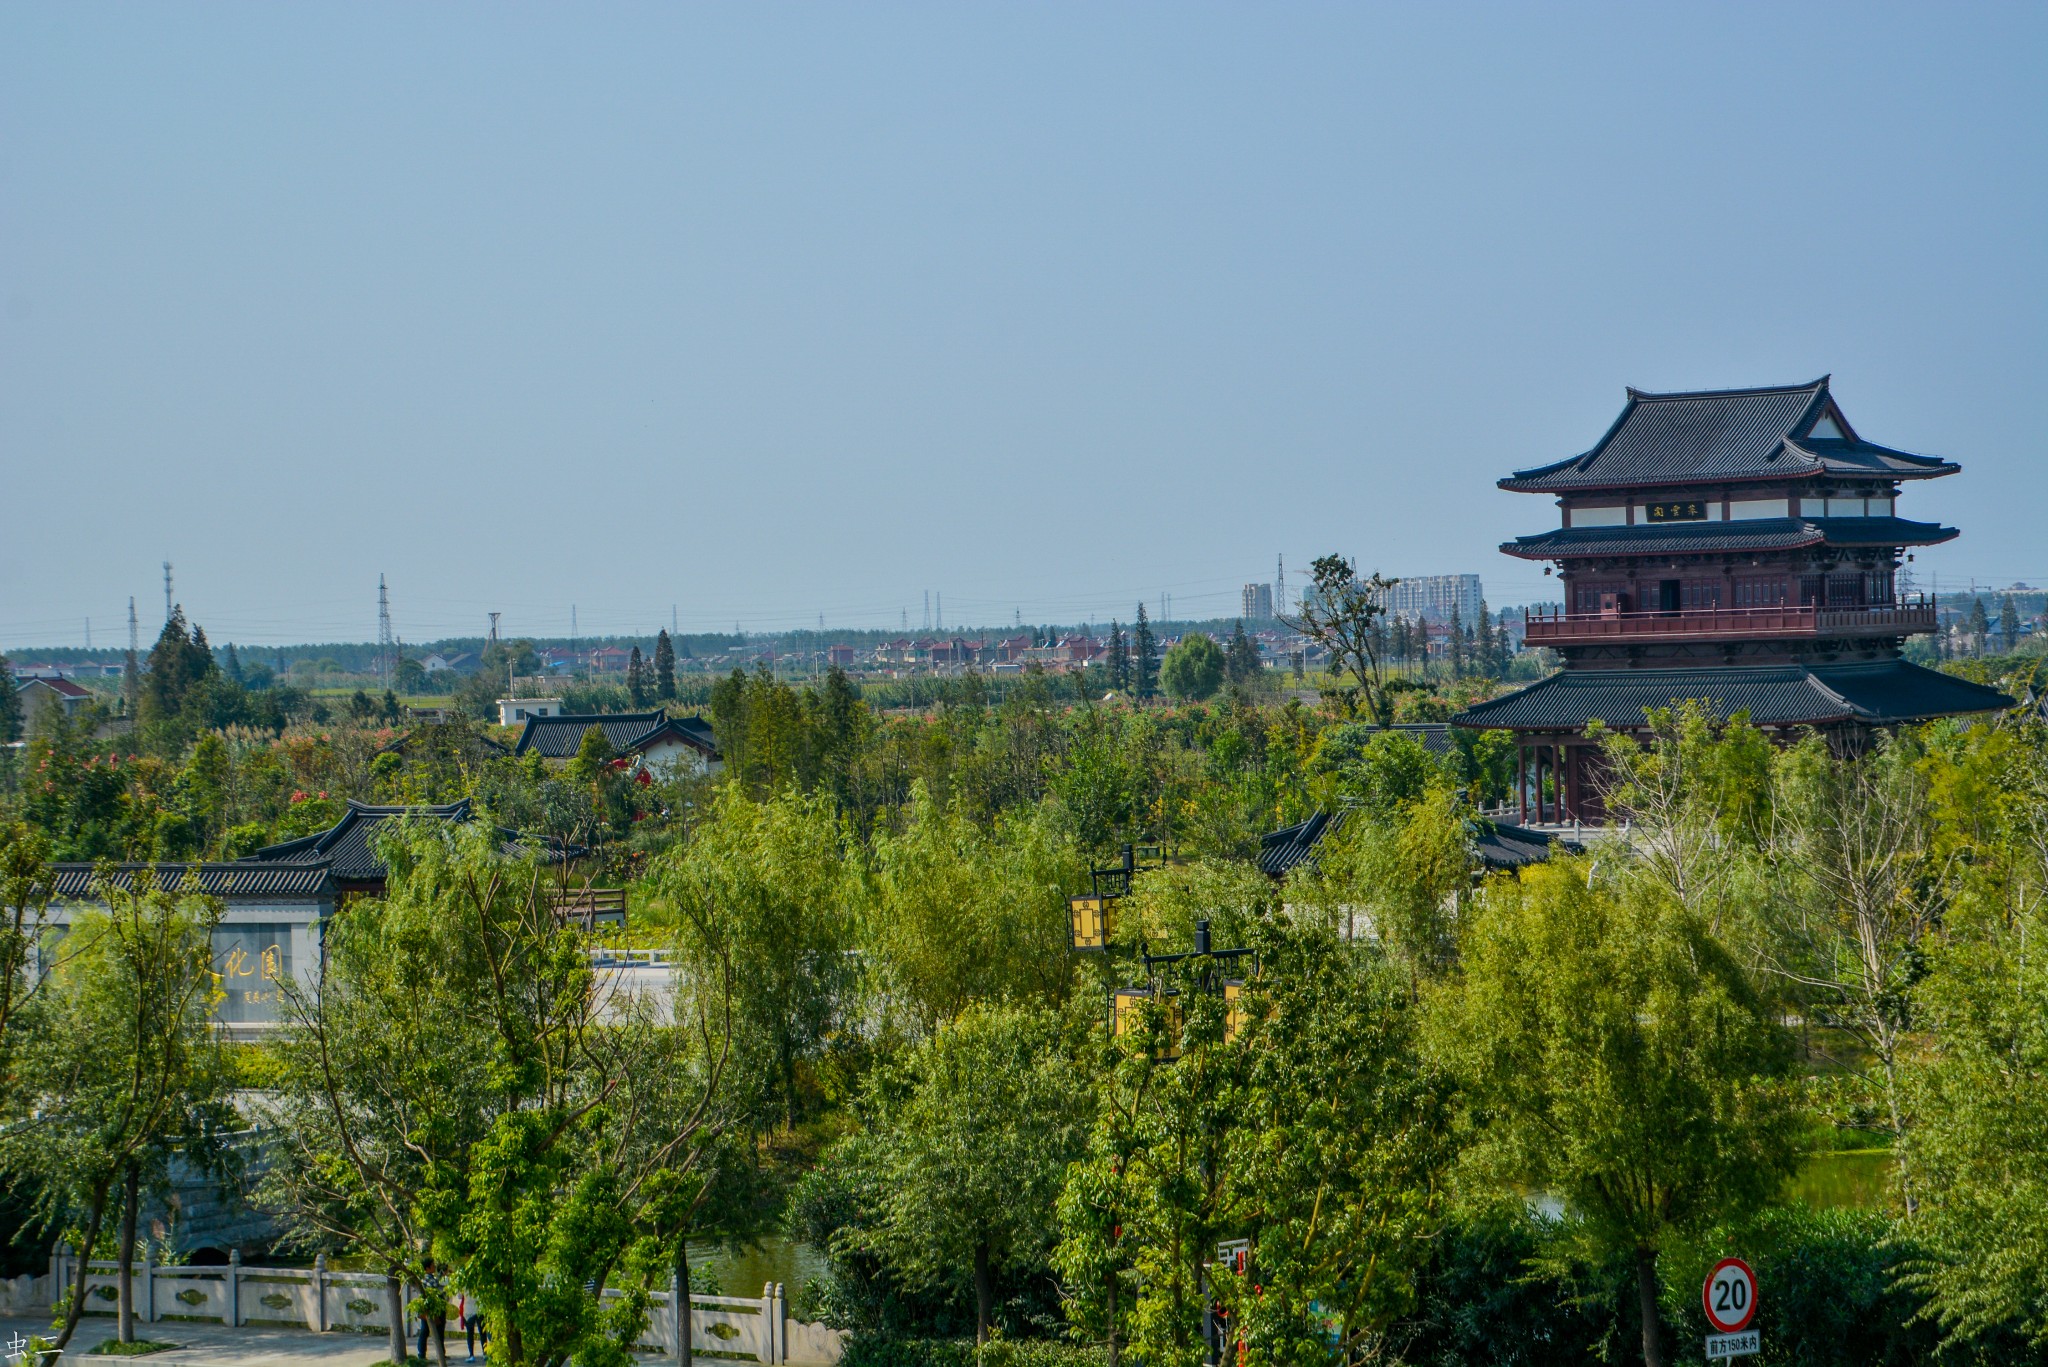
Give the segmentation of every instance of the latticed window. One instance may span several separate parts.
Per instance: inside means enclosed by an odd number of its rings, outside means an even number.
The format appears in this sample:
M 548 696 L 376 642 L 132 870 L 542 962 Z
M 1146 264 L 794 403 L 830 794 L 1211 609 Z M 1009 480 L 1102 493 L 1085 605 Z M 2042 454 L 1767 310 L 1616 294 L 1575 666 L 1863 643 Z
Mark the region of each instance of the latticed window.
M 1721 579 L 1685 581 L 1681 588 L 1681 608 L 1686 611 L 1718 609 L 1722 604 L 1723 585 Z
M 1783 575 L 1745 576 L 1735 580 L 1735 607 L 1740 608 L 1759 608 L 1783 606 L 1787 601 L 1787 582 Z
M 1574 585 L 1572 612 L 1582 614 L 1597 614 L 1603 610 L 1603 595 L 1616 595 L 1625 593 L 1627 586 L 1626 580 L 1580 582 Z

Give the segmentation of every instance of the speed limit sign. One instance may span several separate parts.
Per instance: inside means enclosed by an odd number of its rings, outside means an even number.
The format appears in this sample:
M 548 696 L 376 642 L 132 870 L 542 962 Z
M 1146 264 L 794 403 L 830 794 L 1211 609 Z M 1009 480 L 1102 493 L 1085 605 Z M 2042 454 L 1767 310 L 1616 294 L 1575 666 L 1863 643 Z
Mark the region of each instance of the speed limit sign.
M 1735 1334 L 1747 1328 L 1756 1312 L 1757 1292 L 1755 1275 L 1750 1267 L 1739 1258 L 1729 1257 L 1716 1264 L 1708 1275 L 1703 1290 L 1704 1312 L 1711 1325 L 1722 1334 Z

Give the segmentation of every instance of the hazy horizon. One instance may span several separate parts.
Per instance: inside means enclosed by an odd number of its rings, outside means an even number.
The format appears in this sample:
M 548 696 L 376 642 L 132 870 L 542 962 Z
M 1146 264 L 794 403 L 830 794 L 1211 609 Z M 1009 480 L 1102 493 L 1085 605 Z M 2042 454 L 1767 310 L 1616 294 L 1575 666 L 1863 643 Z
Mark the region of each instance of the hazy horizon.
M 153 639 L 168 558 L 182 604 L 215 640 L 261 645 L 375 639 L 379 573 L 405 640 L 481 635 L 493 609 L 514 636 L 599 635 L 683 631 L 919 628 L 926 591 L 942 593 L 947 621 L 1104 622 L 1171 593 L 1176 618 L 1232 616 L 1240 586 L 1337 550 L 1391 574 L 1478 572 L 1496 606 L 1551 599 L 1541 568 L 1498 555 L 1499 541 L 1556 523 L 1550 501 L 1496 490 L 1500 475 L 1586 450 L 1619 411 L 1624 391 L 1799 382 L 1830 371 L 1844 412 L 1873 441 L 1961 461 L 1962 475 L 1906 489 L 1900 513 L 1961 527 L 1958 541 L 1916 553 L 1918 584 L 2048 582 L 2041 537 L 2043 392 L 2047 10 L 2037 6 L 1362 6 L 284 7 L 12 6 L 0 12 L 0 441 L 10 516 L 0 546 L 0 650 L 125 642 L 128 596 Z

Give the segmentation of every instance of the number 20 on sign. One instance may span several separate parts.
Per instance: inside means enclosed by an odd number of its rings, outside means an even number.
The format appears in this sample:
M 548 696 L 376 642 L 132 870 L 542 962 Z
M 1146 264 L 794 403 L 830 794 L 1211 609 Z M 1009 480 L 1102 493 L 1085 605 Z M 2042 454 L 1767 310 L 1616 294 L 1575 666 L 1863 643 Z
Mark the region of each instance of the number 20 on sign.
M 1718 1332 L 1706 1338 L 1706 1356 L 1710 1361 L 1754 1354 L 1760 1351 L 1760 1334 L 1748 1328 L 1756 1312 L 1757 1286 L 1753 1270 L 1740 1259 L 1730 1257 L 1718 1262 L 1708 1274 L 1703 1289 L 1703 1305 L 1709 1324 Z

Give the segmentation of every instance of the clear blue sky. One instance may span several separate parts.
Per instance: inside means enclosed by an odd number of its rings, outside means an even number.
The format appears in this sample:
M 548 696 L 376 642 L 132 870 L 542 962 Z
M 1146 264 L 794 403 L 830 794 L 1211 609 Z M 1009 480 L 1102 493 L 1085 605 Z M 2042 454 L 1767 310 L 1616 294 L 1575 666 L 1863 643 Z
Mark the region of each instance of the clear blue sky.
M 1964 474 L 1911 492 L 1901 510 L 1964 528 L 1916 568 L 1948 577 L 2046 582 L 2048 5 L 1286 5 L 58 5 L 0 10 L 0 648 L 115 640 L 131 593 L 150 631 L 161 614 L 160 560 L 176 562 L 179 597 L 217 642 L 372 638 L 380 571 L 407 639 L 480 631 L 491 608 L 517 633 L 652 630 L 676 609 L 685 628 L 892 625 L 938 590 L 949 622 L 1105 620 L 1171 591 L 1177 616 L 1232 612 L 1238 585 L 1336 548 L 1393 574 L 1479 570 L 1497 604 L 1545 597 L 1543 577 L 1494 547 L 1556 519 L 1547 501 L 1495 490 L 1500 474 L 1584 450 L 1618 411 L 1624 390 L 1835 379 L 1849 418 L 1877 441 L 1961 460 Z

